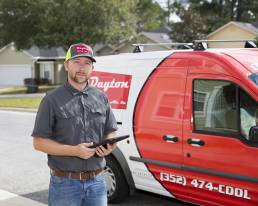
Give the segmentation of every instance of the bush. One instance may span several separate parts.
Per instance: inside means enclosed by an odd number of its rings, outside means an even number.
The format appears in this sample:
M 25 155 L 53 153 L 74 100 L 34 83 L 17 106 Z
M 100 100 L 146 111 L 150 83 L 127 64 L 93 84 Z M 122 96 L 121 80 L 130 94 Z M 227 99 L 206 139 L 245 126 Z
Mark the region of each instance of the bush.
M 24 80 L 24 84 L 25 86 L 32 85 L 48 85 L 50 82 L 50 80 L 46 78 L 39 78 L 41 79 L 33 78 L 25 78 Z
M 42 85 L 48 85 L 50 82 L 50 80 L 46 78 L 43 78 L 39 79 L 39 84 Z
M 38 91 L 38 85 L 27 85 L 27 93 L 37 93 Z
M 34 78 L 25 78 L 24 80 L 24 84 L 25 86 L 32 85 L 38 85 L 39 83 L 38 79 Z

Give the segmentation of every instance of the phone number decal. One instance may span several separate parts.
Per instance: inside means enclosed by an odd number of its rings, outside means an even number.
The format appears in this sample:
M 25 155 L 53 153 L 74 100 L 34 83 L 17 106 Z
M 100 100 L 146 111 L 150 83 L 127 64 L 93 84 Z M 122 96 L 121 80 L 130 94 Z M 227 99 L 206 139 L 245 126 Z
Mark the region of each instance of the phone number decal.
M 205 189 L 211 191 L 217 192 L 223 194 L 231 196 L 235 196 L 241 198 L 247 199 L 251 199 L 248 193 L 248 190 L 235 187 L 227 185 L 219 184 L 215 186 L 215 184 L 214 183 L 201 180 L 197 179 L 187 180 L 187 178 L 183 176 L 166 173 L 161 172 L 160 175 L 160 180 L 163 182 L 169 182 L 179 184 L 183 186 L 187 186 L 188 185 L 195 188 Z

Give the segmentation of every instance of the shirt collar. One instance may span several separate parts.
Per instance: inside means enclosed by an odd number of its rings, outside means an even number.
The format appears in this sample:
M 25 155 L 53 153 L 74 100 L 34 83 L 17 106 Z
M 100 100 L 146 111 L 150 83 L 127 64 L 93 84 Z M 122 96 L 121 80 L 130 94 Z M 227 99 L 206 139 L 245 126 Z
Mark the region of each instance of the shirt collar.
M 65 88 L 69 90 L 72 94 L 73 96 L 77 95 L 81 93 L 86 94 L 88 94 L 89 86 L 87 82 L 87 84 L 83 91 L 80 91 L 75 88 L 67 81 L 66 81 L 64 85 Z

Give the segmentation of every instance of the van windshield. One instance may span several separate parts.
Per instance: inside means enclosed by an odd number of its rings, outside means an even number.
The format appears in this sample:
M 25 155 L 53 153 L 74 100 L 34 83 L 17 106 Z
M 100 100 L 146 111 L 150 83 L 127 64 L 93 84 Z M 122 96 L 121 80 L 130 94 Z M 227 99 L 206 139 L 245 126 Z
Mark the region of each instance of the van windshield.
M 255 73 L 251 75 L 250 74 L 249 79 L 251 79 L 258 87 L 258 73 Z

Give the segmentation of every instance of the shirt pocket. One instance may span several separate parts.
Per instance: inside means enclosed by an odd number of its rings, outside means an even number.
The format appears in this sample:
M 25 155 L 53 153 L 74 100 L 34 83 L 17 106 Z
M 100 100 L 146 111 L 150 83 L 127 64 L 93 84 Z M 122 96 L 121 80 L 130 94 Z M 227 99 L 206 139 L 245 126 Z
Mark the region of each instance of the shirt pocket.
M 104 124 L 105 122 L 106 117 L 106 113 L 104 109 L 100 107 L 92 107 L 90 110 L 90 114 L 89 118 L 92 123 L 92 121 L 94 122 L 98 124 L 98 123 L 100 124 Z
M 72 114 L 68 112 L 58 112 L 56 115 L 56 131 L 61 134 L 70 134 L 75 130 L 76 124 L 76 115 Z

